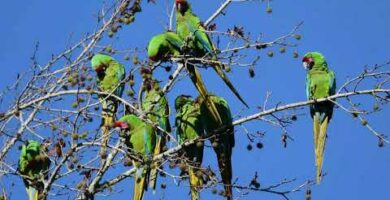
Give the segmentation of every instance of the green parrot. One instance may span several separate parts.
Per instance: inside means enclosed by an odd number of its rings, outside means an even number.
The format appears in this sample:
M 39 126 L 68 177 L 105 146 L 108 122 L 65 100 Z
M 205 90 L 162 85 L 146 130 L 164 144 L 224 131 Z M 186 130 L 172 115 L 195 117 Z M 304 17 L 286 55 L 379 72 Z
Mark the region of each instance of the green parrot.
M 302 61 L 304 66 L 308 71 L 306 78 L 306 92 L 308 100 L 314 100 L 327 97 L 336 94 L 336 81 L 334 72 L 328 68 L 328 66 L 324 56 L 320 53 L 316 52 L 308 52 L 304 57 Z M 334 104 L 329 101 L 324 101 L 326 102 L 315 103 L 310 106 L 310 112 L 313 119 L 314 138 L 315 154 L 317 179 L 317 184 L 321 183 L 323 160 L 324 156 L 325 144 L 327 136 L 327 132 L 326 134 L 328 124 L 332 117 Z
M 231 160 L 233 147 L 235 146 L 234 129 L 231 111 L 227 102 L 224 98 L 214 95 L 210 95 L 210 99 L 214 102 L 217 107 L 219 113 L 222 118 L 222 125 L 220 125 L 214 120 L 210 116 L 209 111 L 206 106 L 201 97 L 198 97 L 197 101 L 199 101 L 201 105 L 201 113 L 207 135 L 211 134 L 214 136 L 209 138 L 214 150 L 217 156 L 218 163 L 222 179 L 225 189 L 225 195 L 228 200 L 230 200 L 233 198 L 232 189 L 232 165 Z
M 176 33 L 172 32 L 167 32 L 154 36 L 150 41 L 148 47 L 148 55 L 149 59 L 155 62 L 163 61 L 167 61 L 170 57 L 175 56 L 181 55 L 182 49 L 184 42 Z M 198 70 L 193 64 L 187 63 L 186 68 L 189 73 L 191 80 L 202 97 L 208 102 L 208 106 L 214 118 L 220 123 L 222 123 L 217 111 L 216 106 L 212 102 L 208 100 L 207 95 L 208 97 L 208 92 L 204 84 L 201 76 Z
M 198 16 L 195 15 L 192 11 L 190 3 L 186 0 L 176 0 L 176 17 L 177 33 L 182 40 L 185 41 L 189 49 L 191 49 L 190 53 L 196 57 L 210 56 L 212 61 L 215 61 L 211 65 L 216 72 L 222 79 L 229 88 L 244 105 L 248 107 L 247 103 L 243 99 L 223 71 L 224 68 L 230 68 L 219 63 L 218 60 L 216 51 L 217 51 L 214 45 L 207 34 L 205 29 L 202 24 Z
M 126 144 L 130 151 L 132 155 L 136 155 L 133 160 L 133 164 L 137 169 L 135 177 L 134 191 L 133 200 L 142 200 L 144 193 L 147 189 L 147 187 L 150 177 L 151 168 L 148 164 L 135 161 L 140 159 L 144 160 L 152 160 L 156 145 L 156 137 L 155 130 L 152 125 L 148 124 L 135 115 L 131 114 L 130 115 L 126 115 L 116 121 L 114 126 L 119 128 L 126 133 Z
M 126 75 L 124 66 L 116 61 L 111 57 L 107 55 L 100 54 L 96 54 L 91 61 L 92 68 L 96 71 L 97 75 L 96 79 L 99 90 L 103 92 L 111 93 L 121 98 L 125 86 L 124 81 Z M 113 123 L 114 123 L 117 110 L 119 103 L 114 97 L 108 97 L 105 95 L 99 95 L 99 100 L 102 105 L 102 143 L 101 154 L 104 159 L 106 153 L 106 149 L 109 138 L 109 130 Z
M 175 108 L 177 113 L 176 118 L 176 125 L 177 129 L 176 131 L 179 144 L 182 144 L 186 142 L 197 138 L 203 136 L 204 131 L 203 122 L 201 116 L 199 103 L 196 102 L 190 98 L 190 96 L 181 95 L 176 98 L 175 103 Z M 183 148 L 188 164 L 189 177 L 191 192 L 191 200 L 199 200 L 199 191 L 203 185 L 203 179 L 197 175 L 203 159 L 203 151 L 204 147 L 203 142 L 198 142 L 198 143 L 187 146 Z
M 37 200 L 39 199 L 44 187 L 42 180 L 44 179 L 48 172 L 51 162 L 48 156 L 44 151 L 42 145 L 36 141 L 30 140 L 25 143 L 22 148 L 18 164 L 18 168 L 22 176 L 23 174 L 23 180 L 26 187 L 27 193 L 29 197 L 29 200 Z
M 151 77 L 148 77 L 144 79 L 145 92 L 145 96 L 142 102 L 142 109 L 146 112 L 148 117 L 153 123 L 157 123 L 159 127 L 160 127 L 165 131 L 169 133 L 171 132 L 171 127 L 169 119 L 170 112 L 168 102 L 165 96 L 160 98 L 161 89 L 157 80 Z M 156 141 L 156 145 L 154 153 L 154 157 L 162 153 L 166 145 L 166 141 L 170 138 L 163 132 L 157 130 Z M 152 169 L 150 178 L 149 187 L 155 190 L 158 171 L 157 169 L 160 163 L 154 164 Z

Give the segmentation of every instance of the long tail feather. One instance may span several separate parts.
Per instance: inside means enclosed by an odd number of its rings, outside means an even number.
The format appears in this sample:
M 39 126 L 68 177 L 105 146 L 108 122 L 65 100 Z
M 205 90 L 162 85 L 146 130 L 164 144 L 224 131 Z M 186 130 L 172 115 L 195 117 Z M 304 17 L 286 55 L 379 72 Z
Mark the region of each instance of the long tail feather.
M 153 189 L 153 193 L 155 193 L 157 180 L 158 172 L 158 170 L 160 163 L 154 163 L 153 162 L 151 171 L 150 173 L 149 188 Z M 158 137 L 155 149 L 154 150 L 154 156 L 155 156 L 159 155 L 162 151 L 162 136 Z
M 220 124 L 222 124 L 222 119 L 214 103 L 214 102 L 211 101 L 208 94 L 209 94 L 204 84 L 200 74 L 196 67 L 190 64 L 187 64 L 187 70 L 189 71 L 191 79 L 200 94 L 205 101 L 207 105 L 207 107 L 215 120 Z
M 219 168 L 220 170 L 221 175 L 225 190 L 225 195 L 227 200 L 229 200 L 233 199 L 232 188 L 231 179 L 232 181 L 232 172 L 231 155 L 227 155 L 225 154 L 223 155 L 220 153 L 217 154 Z
M 239 93 L 231 82 L 226 75 L 222 69 L 224 67 L 219 64 L 215 64 L 213 67 L 213 68 L 216 72 L 221 78 L 229 88 L 242 103 L 248 108 L 249 108 L 248 104 L 245 102 Z
M 101 151 L 101 155 L 106 155 L 107 147 L 109 139 L 110 133 L 109 134 L 111 124 L 114 123 L 114 117 L 111 115 L 107 115 L 105 112 L 102 117 L 104 122 L 103 121 L 102 132 L 102 142 Z
M 135 179 L 134 189 L 134 193 L 133 200 L 142 200 L 143 198 L 144 192 L 146 188 L 147 183 L 146 178 L 147 180 L 147 174 L 143 168 L 141 168 L 137 170 L 137 173 Z
M 189 174 L 191 194 L 191 200 L 199 200 L 199 191 L 203 184 L 202 179 L 201 179 L 197 176 L 196 171 L 193 167 L 189 167 Z
M 115 117 L 118 105 L 116 101 L 110 98 L 105 98 L 107 99 L 102 100 L 102 144 L 100 153 L 102 156 L 106 154 L 108 142 L 110 137 L 110 133 L 109 132 L 111 127 L 115 120 Z
M 322 169 L 324 157 L 325 146 L 327 134 L 327 129 L 329 118 L 326 116 L 320 125 L 320 131 L 318 136 L 317 147 L 318 158 L 317 165 L 317 184 L 320 184 L 322 176 Z

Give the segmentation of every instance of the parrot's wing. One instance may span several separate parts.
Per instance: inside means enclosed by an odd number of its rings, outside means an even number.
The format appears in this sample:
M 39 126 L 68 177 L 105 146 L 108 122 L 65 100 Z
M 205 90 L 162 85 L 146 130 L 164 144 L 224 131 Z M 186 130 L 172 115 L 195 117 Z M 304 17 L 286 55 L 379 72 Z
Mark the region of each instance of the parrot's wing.
M 181 107 L 179 111 L 176 112 L 178 113 L 175 120 L 175 126 L 177 127 L 176 130 L 176 138 L 179 143 L 180 143 L 180 142 L 182 139 L 182 120 L 181 109 L 182 109 Z
M 154 151 L 155 145 L 155 138 L 153 138 L 153 134 L 155 133 L 150 134 L 150 131 L 154 131 L 149 128 L 146 128 L 145 126 L 144 133 L 144 139 L 145 145 L 144 143 L 145 147 L 145 155 L 152 155 Z
M 160 100 L 159 111 L 159 126 L 165 130 L 165 131 L 170 132 L 171 132 L 171 127 L 169 119 L 169 106 L 166 98 L 164 97 L 163 96 Z
M 118 63 L 119 67 L 118 65 L 117 74 L 118 80 L 120 82 L 124 80 L 126 75 L 125 69 L 124 66 Z M 123 93 L 124 89 L 124 83 L 121 83 L 120 86 L 118 86 L 116 93 L 117 96 L 121 97 Z
M 182 48 L 183 44 L 183 42 L 177 39 L 170 37 L 168 37 L 166 38 L 168 43 L 170 44 L 175 48 L 179 50 Z
M 329 70 L 328 74 L 330 81 L 330 89 L 329 94 L 332 95 L 336 94 L 336 80 L 334 72 L 331 70 Z
M 186 23 L 191 33 L 193 33 L 194 36 L 197 42 L 198 40 L 202 45 L 205 51 L 211 53 L 213 52 L 213 47 L 211 42 L 208 36 L 204 31 L 201 26 L 202 25 L 197 24 L 195 25 L 190 21 L 187 19 L 186 18 Z M 197 26 L 199 27 L 196 27 Z
M 311 95 L 310 86 L 311 83 L 310 80 L 311 82 L 310 78 L 310 74 L 307 74 L 306 79 L 306 93 L 307 99 L 311 99 Z

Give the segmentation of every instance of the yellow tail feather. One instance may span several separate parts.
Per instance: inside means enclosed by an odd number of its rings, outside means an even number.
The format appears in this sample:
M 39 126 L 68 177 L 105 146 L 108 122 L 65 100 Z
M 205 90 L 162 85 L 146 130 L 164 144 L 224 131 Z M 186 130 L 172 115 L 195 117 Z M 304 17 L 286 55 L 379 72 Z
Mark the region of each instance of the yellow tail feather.
M 107 147 L 110 136 L 110 128 L 114 122 L 115 119 L 114 118 L 111 114 L 103 113 L 102 114 L 103 121 L 102 130 L 102 138 L 101 155 L 106 155 Z
M 150 173 L 149 188 L 152 188 L 154 193 L 156 187 L 158 173 L 158 170 L 160 163 L 158 162 L 156 162 L 152 164 L 152 168 Z M 155 156 L 159 155 L 162 151 L 162 136 L 160 136 L 157 140 L 156 146 L 154 150 L 154 156 Z
M 223 71 L 222 68 L 224 67 L 219 64 L 215 64 L 214 66 L 213 64 L 213 68 L 216 72 L 222 79 L 224 82 L 235 95 L 248 109 L 249 107 L 245 101 L 243 99 L 239 93 L 231 82 Z
M 207 107 L 215 120 L 221 125 L 222 125 L 222 118 L 221 118 L 215 105 L 214 102 L 212 102 L 208 95 L 209 94 L 203 82 L 200 74 L 198 70 L 193 65 L 189 64 L 187 64 L 187 70 L 189 71 L 191 79 L 195 85 L 195 86 L 202 97 L 205 101 L 207 105 Z
M 314 115 L 313 119 L 314 139 L 315 152 L 316 170 L 316 180 L 317 184 L 320 184 L 322 176 L 322 169 L 324 157 L 325 144 L 326 140 L 326 135 L 329 118 L 326 116 L 321 124 L 319 117 L 320 116 Z
M 115 116 L 117 111 L 118 104 L 116 100 L 110 97 L 102 96 L 98 98 L 101 103 L 102 109 L 102 145 L 100 153 L 102 157 L 106 156 L 107 147 L 108 143 L 110 137 L 109 132 L 115 120 Z
M 189 167 L 189 177 L 191 193 L 191 200 L 199 200 L 199 191 L 203 185 L 203 181 L 197 176 L 196 171 L 193 167 Z
M 27 187 L 29 188 L 26 188 L 27 193 L 29 198 L 29 200 L 38 200 L 39 193 L 36 189 L 32 187 Z
M 133 200 L 142 200 L 143 198 L 144 193 L 146 184 L 146 181 L 145 174 L 142 174 L 142 177 L 140 177 L 136 176 L 135 180 L 134 189 L 134 193 Z

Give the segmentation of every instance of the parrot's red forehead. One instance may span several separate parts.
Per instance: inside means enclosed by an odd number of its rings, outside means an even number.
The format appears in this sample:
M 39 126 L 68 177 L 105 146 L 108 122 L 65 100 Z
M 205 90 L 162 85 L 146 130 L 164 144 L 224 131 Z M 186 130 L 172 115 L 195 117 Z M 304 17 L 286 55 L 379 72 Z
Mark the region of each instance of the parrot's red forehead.
M 130 127 L 129 126 L 127 122 L 121 121 L 116 121 L 114 124 L 114 126 L 122 129 L 126 129 Z
M 183 4 L 188 2 L 185 0 L 176 0 L 176 4 Z
M 309 63 L 313 62 L 313 58 L 307 57 L 303 57 L 302 62 L 306 62 Z

